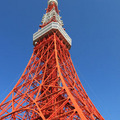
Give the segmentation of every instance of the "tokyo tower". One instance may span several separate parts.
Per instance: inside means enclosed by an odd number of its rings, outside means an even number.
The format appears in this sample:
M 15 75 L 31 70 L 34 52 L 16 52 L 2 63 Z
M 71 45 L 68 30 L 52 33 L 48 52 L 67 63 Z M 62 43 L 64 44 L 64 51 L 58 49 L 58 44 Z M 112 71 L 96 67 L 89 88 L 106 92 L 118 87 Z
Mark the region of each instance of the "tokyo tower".
M 63 22 L 59 14 L 58 5 L 58 0 L 48 0 L 48 6 L 44 15 L 42 19 L 42 24 L 37 32 L 33 34 L 33 44 L 34 46 L 33 53 L 22 75 L 15 86 L 5 99 L 0 103 L 0 120 L 105 120 L 100 114 L 88 96 L 81 83 L 76 72 L 70 56 L 69 49 L 71 48 L 71 44 L 72 40 L 71 39 L 63 27 Z

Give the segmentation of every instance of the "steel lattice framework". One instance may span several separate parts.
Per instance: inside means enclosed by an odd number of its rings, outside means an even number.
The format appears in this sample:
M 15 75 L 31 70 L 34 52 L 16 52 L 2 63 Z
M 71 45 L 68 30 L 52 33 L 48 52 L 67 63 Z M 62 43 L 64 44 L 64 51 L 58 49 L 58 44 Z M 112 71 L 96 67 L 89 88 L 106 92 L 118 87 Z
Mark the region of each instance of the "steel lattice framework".
M 67 40 L 66 43 L 64 38 L 63 40 L 63 36 L 58 29 L 51 29 L 50 32 L 47 32 L 42 39 L 39 35 L 39 39 L 35 40 L 35 46 L 33 52 L 33 53 L 27 66 L 24 72 L 19 80 L 13 89 L 3 101 L 0 105 L 0 120 L 104 120 L 95 107 L 89 98 L 82 85 L 78 77 L 71 59 L 69 51 L 69 45 L 67 45 Z M 49 0 L 49 4 L 53 3 L 53 7 L 54 7 L 56 0 Z

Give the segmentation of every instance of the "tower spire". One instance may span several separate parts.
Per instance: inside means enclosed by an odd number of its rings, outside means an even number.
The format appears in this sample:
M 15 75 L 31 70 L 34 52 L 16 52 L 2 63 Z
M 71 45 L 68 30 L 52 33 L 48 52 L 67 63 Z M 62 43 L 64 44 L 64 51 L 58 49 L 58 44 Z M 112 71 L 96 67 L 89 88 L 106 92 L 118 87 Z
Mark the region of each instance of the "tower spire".
M 42 28 L 47 25 L 51 22 L 58 22 L 62 27 L 63 25 L 63 20 L 62 22 L 61 18 L 59 14 L 58 5 L 58 1 L 56 0 L 48 0 L 48 6 L 46 10 L 46 15 L 45 13 L 42 19 L 42 25 L 39 26 Z
M 56 11 L 59 15 L 58 4 L 58 0 L 48 0 L 48 7 L 46 12 L 50 12 L 54 7 Z
M 48 5 L 49 5 L 54 2 L 58 7 L 58 0 L 48 0 Z

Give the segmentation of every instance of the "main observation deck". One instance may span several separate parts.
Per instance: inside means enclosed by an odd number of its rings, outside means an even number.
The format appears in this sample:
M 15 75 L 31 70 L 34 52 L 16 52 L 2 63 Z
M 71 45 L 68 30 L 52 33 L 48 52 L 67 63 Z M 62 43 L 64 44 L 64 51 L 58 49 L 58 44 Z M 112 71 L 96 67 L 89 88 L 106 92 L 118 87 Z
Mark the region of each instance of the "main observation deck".
M 35 33 L 33 35 L 33 45 L 35 46 L 37 42 L 38 41 L 42 39 L 47 35 L 51 33 L 53 31 L 57 31 L 57 35 L 60 36 L 61 36 L 62 39 L 64 44 L 65 44 L 68 49 L 70 49 L 72 44 L 72 40 L 61 25 L 57 22 L 52 22 L 50 23 L 44 27 L 40 29 Z

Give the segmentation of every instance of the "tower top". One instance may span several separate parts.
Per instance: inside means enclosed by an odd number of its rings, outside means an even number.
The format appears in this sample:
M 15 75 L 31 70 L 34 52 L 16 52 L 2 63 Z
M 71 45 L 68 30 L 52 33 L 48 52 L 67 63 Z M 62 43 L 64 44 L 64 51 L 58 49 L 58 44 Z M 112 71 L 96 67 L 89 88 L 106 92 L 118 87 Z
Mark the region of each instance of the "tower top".
M 58 0 L 48 0 L 48 5 L 50 5 L 53 1 L 58 7 Z
M 51 33 L 55 33 L 54 32 L 58 34 L 56 35 L 60 38 L 61 42 L 62 40 L 64 45 L 65 43 L 65 45 L 69 50 L 71 47 L 72 41 L 68 34 L 66 32 L 64 28 L 63 27 L 64 24 L 63 23 L 59 14 L 58 5 L 58 0 L 48 0 L 48 6 L 46 10 L 46 13 L 44 14 L 41 23 L 42 21 L 42 25 L 40 25 L 41 30 L 40 28 L 37 32 L 33 34 L 33 45 L 36 45 L 38 41 L 42 41 L 43 39 L 44 38 L 51 35 Z
M 46 13 L 50 12 L 53 8 L 54 8 L 57 14 L 59 14 L 58 5 L 58 0 L 48 0 L 48 6 L 46 10 Z

